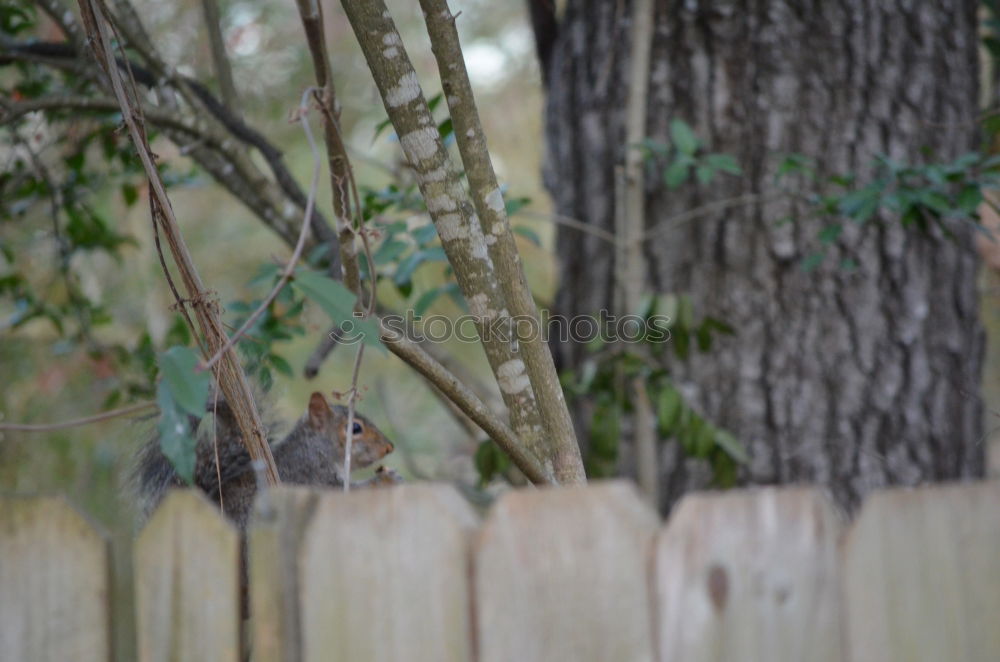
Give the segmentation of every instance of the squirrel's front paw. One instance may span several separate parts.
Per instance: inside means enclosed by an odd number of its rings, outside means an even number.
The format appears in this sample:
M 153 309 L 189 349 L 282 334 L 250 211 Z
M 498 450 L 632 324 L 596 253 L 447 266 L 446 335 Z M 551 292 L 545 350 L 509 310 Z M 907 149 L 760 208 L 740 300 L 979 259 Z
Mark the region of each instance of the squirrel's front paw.
M 382 465 L 377 468 L 370 484 L 375 487 L 388 486 L 399 484 L 404 482 L 402 476 L 392 469 Z

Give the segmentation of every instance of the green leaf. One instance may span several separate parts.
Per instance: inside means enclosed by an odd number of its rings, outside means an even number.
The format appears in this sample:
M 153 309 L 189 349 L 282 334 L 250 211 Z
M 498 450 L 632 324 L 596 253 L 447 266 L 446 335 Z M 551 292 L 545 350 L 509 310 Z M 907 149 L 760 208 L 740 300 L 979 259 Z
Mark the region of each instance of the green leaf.
M 711 344 L 712 340 L 710 330 L 703 324 L 698 327 L 696 334 L 697 342 L 699 350 L 703 353 L 708 352 L 711 348 Z
M 685 329 L 679 329 L 672 335 L 674 342 L 674 349 L 677 357 L 683 360 L 687 358 L 689 354 L 690 342 L 690 333 Z
M 776 181 L 788 175 L 795 174 L 802 174 L 811 180 L 815 175 L 815 165 L 813 161 L 804 155 L 792 153 L 785 156 L 778 166 L 775 177 Z
M 707 184 L 711 182 L 715 174 L 715 170 L 711 166 L 705 165 L 699 165 L 696 169 L 696 177 L 699 182 L 703 184 Z
M 819 234 L 819 240 L 824 244 L 830 244 L 836 241 L 842 233 L 843 226 L 838 223 L 833 223 L 824 227 Z
M 160 354 L 158 363 L 162 378 L 161 388 L 167 391 L 174 402 L 186 412 L 199 418 L 204 414 L 210 383 L 210 375 L 208 371 L 196 372 L 195 368 L 199 362 L 198 356 L 189 347 L 175 346 Z
M 480 487 L 484 486 L 488 484 L 494 476 L 504 473 L 510 467 L 510 461 L 506 454 L 491 440 L 487 440 L 480 443 L 474 455 L 474 464 L 480 477 Z
M 670 133 L 673 144 L 680 152 L 689 155 L 695 155 L 699 146 L 699 140 L 689 125 L 681 119 L 673 119 L 670 123 Z
M 813 253 L 806 256 L 802 261 L 802 270 L 807 273 L 812 272 L 821 265 L 824 259 L 824 255 L 821 253 Z
M 364 319 L 354 314 L 356 297 L 340 282 L 303 267 L 296 268 L 293 285 L 301 294 L 321 307 L 333 323 L 341 326 L 346 341 L 357 338 L 368 345 L 378 347 L 382 352 L 386 351 L 379 339 L 379 327 L 373 319 Z
M 373 258 L 377 266 L 383 266 L 391 263 L 410 247 L 406 242 L 393 239 L 388 239 L 382 243 L 373 255 Z
M 656 404 L 658 431 L 661 436 L 666 437 L 671 435 L 677 428 L 683 407 L 683 402 L 680 393 L 672 386 L 668 385 L 661 390 L 658 395 Z
M 507 215 L 512 216 L 532 202 L 531 197 L 505 198 L 505 206 Z
M 738 175 L 742 174 L 742 170 L 733 156 L 728 154 L 715 153 L 717 154 L 710 154 L 705 157 L 705 162 L 714 169 L 734 175 Z
M 983 121 L 983 130 L 989 135 L 995 135 L 1000 133 L 1000 113 L 995 113 L 986 117 Z
M 678 298 L 676 317 L 676 323 L 679 329 L 690 329 L 694 324 L 694 312 L 693 303 L 690 295 L 682 294 Z
M 716 427 L 700 418 L 701 423 L 696 434 L 693 436 L 692 443 L 695 456 L 701 458 L 707 458 L 715 446 Z
M 138 192 L 135 186 L 127 182 L 121 185 L 121 192 L 126 206 L 131 207 L 138 200 Z
M 391 119 L 387 118 L 386 119 L 378 123 L 375 128 L 372 140 L 373 144 L 377 140 L 380 135 L 388 128 L 392 126 Z
M 647 157 L 650 158 L 657 156 L 666 156 L 669 152 L 669 145 L 659 141 L 649 138 L 645 138 L 638 143 L 631 145 L 631 147 L 643 150 Z
M 979 206 L 983 200 L 982 192 L 979 186 L 972 185 L 964 187 L 959 194 L 956 203 L 957 208 L 966 216 L 973 216 L 977 211 Z
M 439 124 L 438 127 L 439 134 L 443 141 L 447 139 L 454 134 L 452 119 L 449 117 Z
M 707 315 L 702 322 L 702 326 L 712 331 L 726 335 L 735 335 L 735 329 L 730 325 L 724 321 Z
M 838 206 L 839 213 L 850 218 L 859 223 L 867 221 L 877 210 L 879 205 L 881 192 L 877 189 L 872 187 L 868 187 L 863 189 L 846 194 L 840 200 Z
M 428 224 L 416 228 L 412 233 L 412 236 L 419 246 L 424 247 L 437 239 L 437 234 L 436 227 L 432 224 Z
M 189 485 L 193 483 L 196 454 L 196 440 L 191 433 L 187 415 L 173 398 L 165 382 L 161 382 L 157 390 L 157 401 L 160 411 L 160 415 L 157 425 L 161 450 L 166 458 L 170 461 L 179 477 Z M 199 421 L 204 411 L 204 400 L 201 405 L 202 414 L 198 415 Z
M 749 461 L 749 457 L 745 448 L 734 436 L 725 430 L 715 429 L 715 436 L 714 440 L 715 444 L 734 460 L 739 463 L 744 464 Z
M 664 181 L 667 187 L 672 190 L 676 189 L 686 181 L 688 177 L 690 167 L 688 163 L 680 160 L 673 162 L 664 172 Z
M 274 263 L 269 262 L 261 265 L 258 269 L 254 277 L 249 281 L 248 286 L 253 287 L 265 283 L 273 283 L 280 274 L 282 267 Z M 235 312 L 239 312 L 239 309 L 230 304 L 229 309 Z
M 932 211 L 935 215 L 942 216 L 947 215 L 952 209 L 950 202 L 944 194 L 938 191 L 930 190 L 923 190 L 920 195 L 921 202 Z
M 4 3 L 0 8 L 0 31 L 12 35 L 14 35 L 33 26 L 35 21 L 33 8 L 27 7 L 24 8 L 18 7 L 13 3 Z
M 615 402 L 606 398 L 601 398 L 598 402 L 593 414 L 590 428 L 591 452 L 599 458 L 607 460 L 613 460 L 617 457 L 620 434 L 620 415 L 619 408 Z
M 441 288 L 435 288 L 426 292 L 419 297 L 413 308 L 414 314 L 415 316 L 420 317 L 428 310 L 435 300 L 439 298 L 442 293 Z
M 272 353 L 268 355 L 268 361 L 272 367 L 273 367 L 279 372 L 287 377 L 293 377 L 294 372 L 290 364 L 282 357 Z
M 528 239 L 530 242 L 536 246 L 541 247 L 542 243 L 540 236 L 530 227 L 522 225 L 518 225 L 513 227 L 512 231 L 516 234 L 520 235 Z
M 415 251 L 399 264 L 394 275 L 394 282 L 398 285 L 409 282 L 412 278 L 413 274 L 419 266 L 428 261 L 448 261 L 443 248 L 439 246 L 435 246 L 427 249 Z

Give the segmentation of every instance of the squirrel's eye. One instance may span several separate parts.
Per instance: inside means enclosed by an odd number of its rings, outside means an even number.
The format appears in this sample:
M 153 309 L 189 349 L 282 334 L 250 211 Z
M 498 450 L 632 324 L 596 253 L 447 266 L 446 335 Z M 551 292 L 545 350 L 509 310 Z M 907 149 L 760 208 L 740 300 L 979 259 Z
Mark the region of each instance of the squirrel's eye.
M 358 435 L 362 434 L 363 430 L 361 423 L 357 422 L 353 422 L 352 434 L 354 435 Z

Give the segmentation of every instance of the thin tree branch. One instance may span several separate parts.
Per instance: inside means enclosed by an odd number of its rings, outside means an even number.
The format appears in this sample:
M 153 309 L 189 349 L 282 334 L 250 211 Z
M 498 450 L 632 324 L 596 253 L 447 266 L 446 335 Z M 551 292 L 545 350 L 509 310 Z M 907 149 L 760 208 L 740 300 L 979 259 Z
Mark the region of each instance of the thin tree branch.
M 474 316 L 487 359 L 497 380 L 518 436 L 523 439 L 544 435 L 536 400 L 522 360 L 514 352 L 509 339 L 490 332 L 498 319 L 502 328 L 509 312 L 487 249 L 487 239 L 442 142 L 413 68 L 391 16 L 382 0 L 343 0 L 342 4 L 369 65 L 387 112 L 409 162 L 415 173 L 422 194 L 460 288 Z
M 543 340 L 537 307 L 527 283 L 490 157 L 473 92 L 464 61 L 455 22 L 446 0 L 420 0 L 454 129 L 454 133 L 469 184 L 470 194 L 486 238 L 486 247 L 511 316 L 518 322 L 511 325 L 511 336 L 520 358 L 515 358 L 526 372 L 536 401 L 545 435 L 532 435 L 524 438 L 537 457 L 550 458 L 560 483 L 584 483 L 586 477 L 573 425 L 550 350 Z M 530 327 L 526 333 L 521 333 L 520 325 L 526 321 Z
M 89 416 L 56 423 L 40 424 L 6 423 L 0 422 L 0 431 L 45 432 L 66 429 L 104 421 L 157 407 L 154 401 L 139 403 Z
M 144 128 L 142 112 L 134 80 L 126 91 L 111 45 L 112 38 L 99 0 L 80 0 L 84 28 L 97 61 L 109 79 L 122 111 L 124 120 L 148 178 L 154 221 L 160 223 L 195 313 L 202 334 L 208 347 L 213 349 L 222 345 L 226 338 L 219 316 L 218 308 L 210 302 L 206 291 L 184 241 L 149 148 Z M 247 381 L 234 352 L 230 350 L 214 371 L 216 379 L 232 409 L 250 458 L 264 462 L 267 482 L 275 486 L 280 481 L 271 451 Z
M 624 278 L 620 284 L 622 308 L 618 312 L 622 315 L 635 314 L 639 309 L 646 285 L 647 268 L 642 239 L 645 232 L 646 219 L 644 157 L 640 150 L 626 148 L 622 200 L 621 234 L 625 242 L 615 256 L 623 261 L 620 268 L 615 270 Z M 654 28 L 655 6 L 653 0 L 632 0 L 631 43 L 625 116 L 625 146 L 639 144 L 645 139 L 651 52 Z M 655 419 L 644 378 L 639 376 L 632 379 L 629 385 L 635 406 L 634 427 L 637 461 L 637 474 L 639 487 L 646 501 L 656 509 L 659 499 L 659 473 Z
M 235 116 L 240 118 L 239 105 L 239 99 L 234 83 L 231 66 L 226 50 L 221 28 L 221 19 L 217 0 L 201 0 L 207 34 L 209 39 L 210 49 L 212 55 L 213 69 L 217 79 L 223 103 L 227 110 Z
M 228 111 L 203 84 L 175 73 L 169 77 L 156 73 L 166 67 L 150 49 L 138 51 L 153 59 L 148 67 L 120 58 L 116 60 L 120 68 L 128 67 L 139 83 L 162 92 L 168 82 L 184 96 L 188 106 L 186 112 L 174 104 L 169 108 L 150 109 L 149 120 L 166 130 L 168 136 L 210 173 L 290 246 L 294 246 L 298 232 L 298 211 L 305 207 L 306 196 L 285 165 L 281 152 L 258 132 Z M 28 60 L 43 57 L 48 61 L 70 63 L 76 71 L 86 60 L 69 43 L 0 41 L 0 60 Z M 336 248 L 338 238 L 320 212 L 314 208 L 312 220 L 314 238 L 307 243 L 305 251 L 311 250 L 318 241 Z M 274 178 L 272 183 L 242 149 L 243 144 L 256 148 L 264 159 Z M 329 257 L 333 278 L 340 278 L 337 250 L 333 250 Z M 121 8 L 129 5 L 126 0 L 119 0 L 119 18 L 135 14 Z M 75 97 L 50 97 L 42 103 L 53 104 L 50 109 L 57 109 L 56 100 L 63 98 L 75 101 Z M 122 22 L 145 34 L 136 18 Z M 97 71 L 88 76 L 96 82 L 103 83 L 105 78 Z M 104 102 L 94 102 L 95 111 Z
M 386 347 L 438 388 L 487 434 L 512 460 L 531 482 L 538 484 L 557 484 L 554 474 L 542 464 L 534 454 L 529 451 L 517 436 L 477 395 L 422 348 L 379 320 L 382 340 Z

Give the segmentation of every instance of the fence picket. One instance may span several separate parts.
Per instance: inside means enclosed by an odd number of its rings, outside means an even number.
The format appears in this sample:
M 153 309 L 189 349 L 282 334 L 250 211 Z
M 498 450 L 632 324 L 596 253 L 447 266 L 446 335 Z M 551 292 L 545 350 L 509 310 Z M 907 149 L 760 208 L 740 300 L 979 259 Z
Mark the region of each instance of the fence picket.
M 283 486 L 266 492 L 262 503 L 259 498 L 249 533 L 249 571 L 251 600 L 253 656 L 254 662 L 298 662 L 302 659 L 301 644 L 300 601 L 298 578 L 299 556 L 306 527 L 316 508 L 319 492 L 304 487 Z
M 539 662 L 557 660 L 580 662 L 616 660 L 653 661 L 652 620 L 650 609 L 650 561 L 657 520 L 629 484 L 614 482 L 581 487 L 516 491 L 505 494 L 493 508 L 477 540 L 474 567 L 479 662 Z
M 192 490 L 177 490 L 168 495 L 138 537 L 134 552 L 138 651 L 140 662 L 171 662 L 178 659 L 187 662 L 235 662 L 239 659 L 240 641 L 239 570 L 239 544 L 237 532 L 203 496 Z
M 986 662 L 1000 659 L 1000 483 L 987 483 L 888 490 L 870 496 L 849 533 L 845 547 L 845 598 L 847 613 L 849 659 L 853 662 Z
M 360 490 L 348 494 L 324 492 L 305 534 L 299 580 L 302 601 L 303 659 L 310 662 L 373 662 L 405 660 L 409 662 L 464 662 L 471 659 L 469 587 L 469 535 L 477 521 L 468 505 L 450 486 L 416 484 L 376 490 Z
M 350 493 L 294 487 L 268 489 L 249 530 L 250 643 L 241 637 L 239 535 L 210 502 L 194 490 L 171 492 L 138 537 L 134 550 L 137 653 L 140 662 L 243 662 L 249 652 L 257 662 L 427 662 L 547 662 L 551 660 L 653 662 L 994 662 L 1000 654 L 1000 482 L 887 490 L 870 496 L 846 536 L 840 519 L 818 489 L 776 488 L 688 495 L 662 528 L 628 483 L 612 482 L 572 488 L 514 490 L 499 499 L 483 524 L 451 486 L 416 484 Z M 108 662 L 112 656 L 109 546 L 106 538 L 60 497 L 0 497 L 0 660 Z
M 817 491 L 806 489 L 761 489 L 735 492 L 690 495 L 680 503 L 661 534 L 657 543 L 656 583 L 660 660 L 664 662 L 837 662 L 841 661 L 837 542 L 841 523 L 824 497 Z
M 7 660 L 30 660 L 34 662 L 108 662 L 111 650 L 110 613 L 110 559 L 107 539 L 61 497 L 0 497 L 0 648 L 0 658 Z

